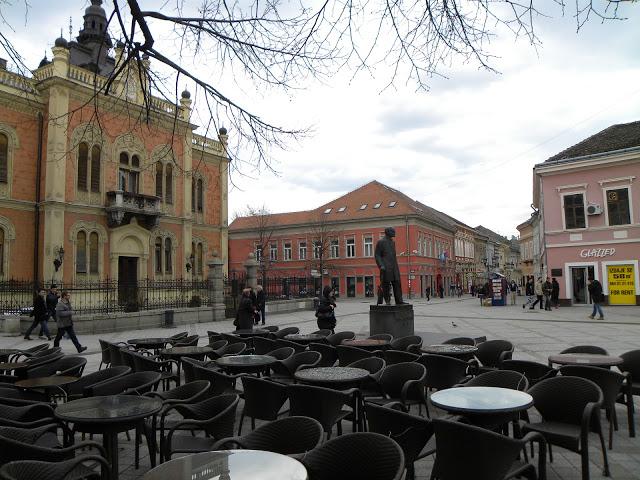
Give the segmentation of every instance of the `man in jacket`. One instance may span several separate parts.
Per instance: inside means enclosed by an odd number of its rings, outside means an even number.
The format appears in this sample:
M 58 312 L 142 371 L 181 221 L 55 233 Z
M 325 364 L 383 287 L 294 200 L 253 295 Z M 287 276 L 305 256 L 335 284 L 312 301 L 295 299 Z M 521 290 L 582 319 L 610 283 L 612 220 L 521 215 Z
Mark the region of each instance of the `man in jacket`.
M 54 347 L 58 347 L 61 339 L 66 332 L 79 353 L 84 351 L 88 348 L 80 344 L 74 331 L 72 318 L 73 310 L 70 301 L 70 293 L 64 290 L 61 297 L 56 306 L 55 312 L 58 329 L 54 342 Z
M 385 230 L 385 236 L 377 242 L 375 250 L 375 259 L 380 271 L 380 277 L 383 288 L 385 304 L 390 305 L 390 288 L 392 286 L 395 304 L 403 304 L 400 273 L 396 256 L 395 243 L 392 238 L 395 237 L 395 229 L 388 226 Z
M 535 305 L 539 303 L 540 303 L 540 309 L 543 309 L 543 283 L 541 278 L 538 278 L 534 286 L 534 293 L 536 297 L 536 298 L 535 302 L 531 305 L 530 309 L 535 309 Z
M 560 287 L 555 277 L 553 277 L 552 280 L 552 287 L 551 298 L 552 306 L 557 309 L 559 305 L 559 291 Z
M 552 288 L 552 284 L 548 276 L 547 278 L 543 285 L 543 292 L 545 304 L 545 310 L 551 311 L 551 300 Z
M 40 289 L 35 298 L 34 303 L 34 308 L 31 314 L 34 318 L 34 320 L 32 324 L 26 332 L 24 338 L 26 340 L 31 340 L 30 335 L 33 330 L 40 324 L 40 338 L 45 334 L 49 341 L 51 338 L 48 327 L 49 312 L 47 308 L 45 299 L 46 293 L 44 289 Z
M 50 289 L 46 297 L 46 303 L 47 309 L 49 313 L 49 317 L 55 319 L 55 313 L 56 307 L 60 297 L 58 293 L 57 286 L 56 284 L 51 284 Z
M 592 313 L 589 318 L 593 319 L 597 312 L 599 315 L 598 319 L 603 321 L 604 317 L 601 305 L 604 299 L 603 293 L 603 289 L 601 284 L 598 280 L 593 278 L 588 278 L 588 289 L 592 299 L 593 307 Z
M 259 317 L 260 317 L 262 325 L 265 325 L 266 298 L 266 296 L 263 287 L 260 285 L 256 285 L 256 308 L 259 313 Z

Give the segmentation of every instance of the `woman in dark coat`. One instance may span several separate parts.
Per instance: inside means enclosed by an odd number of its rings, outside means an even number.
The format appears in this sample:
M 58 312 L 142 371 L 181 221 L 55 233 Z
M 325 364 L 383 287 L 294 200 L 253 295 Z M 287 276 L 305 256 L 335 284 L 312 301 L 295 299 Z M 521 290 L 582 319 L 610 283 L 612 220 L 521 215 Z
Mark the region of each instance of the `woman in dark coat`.
M 252 329 L 254 324 L 254 313 L 255 311 L 254 304 L 251 297 L 251 288 L 245 288 L 242 293 L 236 316 L 236 321 L 234 322 L 237 330 Z
M 319 301 L 318 307 L 316 311 L 317 323 L 319 329 L 329 329 L 333 334 L 337 322 L 336 321 L 334 310 L 336 307 L 335 297 L 331 286 L 325 286 L 322 293 L 322 296 Z

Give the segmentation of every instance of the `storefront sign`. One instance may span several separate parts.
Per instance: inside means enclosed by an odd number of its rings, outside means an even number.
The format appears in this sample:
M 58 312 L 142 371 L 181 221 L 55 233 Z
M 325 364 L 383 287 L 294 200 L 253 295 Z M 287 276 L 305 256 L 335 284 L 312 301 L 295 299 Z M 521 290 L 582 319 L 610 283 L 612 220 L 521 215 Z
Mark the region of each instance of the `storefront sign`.
M 615 254 L 616 251 L 615 248 L 599 248 L 597 249 L 582 249 L 579 254 L 581 258 L 600 257 L 611 256 Z
M 633 265 L 617 265 L 607 267 L 609 295 L 609 303 L 613 305 L 636 305 L 635 294 L 635 274 Z

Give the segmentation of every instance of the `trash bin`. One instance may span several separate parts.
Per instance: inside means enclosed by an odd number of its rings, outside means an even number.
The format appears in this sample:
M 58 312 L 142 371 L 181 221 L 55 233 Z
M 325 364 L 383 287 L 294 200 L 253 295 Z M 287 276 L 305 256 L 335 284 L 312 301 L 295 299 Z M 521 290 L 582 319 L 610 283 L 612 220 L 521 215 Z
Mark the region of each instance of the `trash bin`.
M 173 327 L 174 325 L 174 311 L 172 310 L 165 310 L 164 315 L 164 327 Z

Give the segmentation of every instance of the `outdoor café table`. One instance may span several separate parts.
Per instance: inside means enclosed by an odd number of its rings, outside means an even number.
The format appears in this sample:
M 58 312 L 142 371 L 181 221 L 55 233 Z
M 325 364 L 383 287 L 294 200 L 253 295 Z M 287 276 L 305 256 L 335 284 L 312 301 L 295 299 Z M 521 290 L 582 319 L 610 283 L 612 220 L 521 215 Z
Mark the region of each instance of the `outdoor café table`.
M 73 376 L 59 376 L 53 375 L 46 377 L 38 377 L 20 380 L 16 381 L 14 385 L 17 387 L 25 389 L 41 389 L 45 391 L 47 395 L 52 396 L 52 393 L 61 393 L 66 401 L 67 395 L 66 390 L 62 387 L 78 381 L 79 377 Z
M 289 334 L 284 337 L 285 340 L 292 341 L 301 344 L 308 344 L 312 342 L 322 342 L 326 337 L 325 335 L 317 334 Z
M 195 479 L 206 480 L 222 479 L 243 480 L 276 479 L 281 480 L 304 480 L 308 479 L 306 469 L 302 463 L 288 456 L 268 451 L 246 450 L 223 450 L 194 454 L 173 459 L 162 464 L 144 474 L 143 480 L 191 480 Z
M 596 354 L 578 353 L 569 353 L 565 354 L 560 354 L 550 355 L 548 358 L 550 364 L 556 363 L 562 365 L 580 365 L 593 366 L 608 367 L 622 364 L 623 360 L 621 357 L 615 356 Z
M 342 345 L 360 348 L 365 349 L 382 349 L 388 347 L 390 343 L 388 340 L 374 339 L 346 339 L 341 342 Z
M 319 367 L 300 370 L 294 373 L 294 378 L 298 381 L 305 383 L 332 388 L 348 388 L 357 385 L 359 382 L 368 377 L 369 371 L 360 368 L 346 367 Z
M 154 338 L 137 338 L 128 340 L 127 343 L 132 345 L 136 348 L 143 348 L 147 349 L 152 350 L 157 354 L 160 349 L 164 349 L 167 343 L 170 343 L 171 339 L 168 338 L 158 337 Z
M 429 354 L 433 354 L 456 357 L 461 356 L 471 356 L 477 352 L 478 348 L 474 346 L 468 345 L 442 344 L 436 344 L 432 345 L 422 346 L 421 352 Z
M 490 414 L 513 413 L 528 409 L 533 405 L 533 398 L 527 393 L 516 390 L 497 387 L 454 387 L 434 392 L 430 397 L 431 403 L 435 406 L 451 413 L 468 414 Z
M 236 335 L 242 337 L 262 336 L 266 336 L 270 333 L 268 330 L 260 329 L 240 329 L 229 333 L 233 334 L 231 335 Z
M 232 355 L 230 356 L 224 356 L 215 360 L 215 363 L 223 369 L 232 372 L 236 372 L 240 373 L 245 372 L 254 372 L 258 374 L 267 367 L 277 362 L 277 358 L 267 355 Z
M 111 466 L 111 480 L 117 480 L 119 475 L 118 458 L 118 433 L 130 430 L 138 426 L 142 427 L 145 419 L 159 412 L 162 407 L 162 402 L 157 399 L 142 396 L 124 395 L 112 395 L 83 398 L 60 405 L 55 410 L 56 417 L 65 422 L 73 423 L 75 431 L 97 434 L 102 434 L 107 460 Z M 155 466 L 154 458 L 151 466 Z
M 199 360 L 204 360 L 205 356 L 213 351 L 213 349 L 207 346 L 186 346 L 184 347 L 174 347 L 160 350 L 159 353 L 161 357 L 171 359 L 177 361 L 177 374 L 179 378 L 180 376 L 181 363 L 180 360 L 183 357 L 187 357 Z

